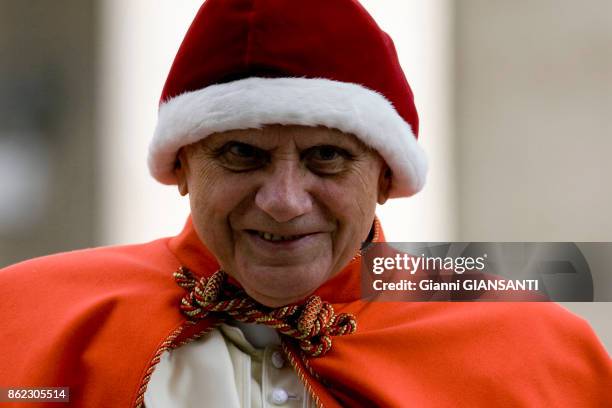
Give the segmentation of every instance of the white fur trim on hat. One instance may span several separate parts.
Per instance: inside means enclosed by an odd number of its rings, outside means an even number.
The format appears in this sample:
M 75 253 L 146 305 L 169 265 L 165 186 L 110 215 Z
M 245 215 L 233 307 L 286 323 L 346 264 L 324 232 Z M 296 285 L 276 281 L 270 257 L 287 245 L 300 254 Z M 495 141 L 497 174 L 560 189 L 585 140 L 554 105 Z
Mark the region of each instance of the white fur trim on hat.
M 256 128 L 272 124 L 314 126 L 324 126 L 353 134 L 365 143 L 379 152 L 393 172 L 390 197 L 410 196 L 421 190 L 425 182 L 427 163 L 424 151 L 418 144 L 410 125 L 404 121 L 387 99 L 379 93 L 360 85 L 324 79 L 294 78 L 265 78 L 253 77 L 227 83 L 219 84 L 179 95 L 160 105 L 157 127 L 149 147 L 148 165 L 152 176 L 163 184 L 176 184 L 174 169 L 177 152 L 181 147 L 198 141 L 214 133 L 232 130 Z

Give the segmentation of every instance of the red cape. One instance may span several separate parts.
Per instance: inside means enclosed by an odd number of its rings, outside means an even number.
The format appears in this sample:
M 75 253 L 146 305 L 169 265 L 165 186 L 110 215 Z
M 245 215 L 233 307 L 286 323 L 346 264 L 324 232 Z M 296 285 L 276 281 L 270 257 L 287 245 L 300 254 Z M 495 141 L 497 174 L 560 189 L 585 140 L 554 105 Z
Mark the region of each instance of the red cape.
M 355 334 L 334 338 L 332 350 L 325 357 L 308 359 L 305 365 L 292 345 L 286 345 L 290 360 L 321 406 L 382 406 L 386 407 L 507 406 L 602 407 L 612 401 L 612 365 L 609 356 L 587 323 L 553 303 L 528 303 L 364 302 L 359 299 L 360 258 L 355 258 L 343 271 L 320 288 L 316 293 L 333 304 L 337 312 L 351 312 L 357 316 L 358 328 Z M 172 274 L 182 264 L 198 275 L 207 276 L 217 270 L 218 265 L 211 253 L 201 244 L 189 220 L 181 235 L 141 245 L 101 248 L 60 254 L 28 261 L 0 270 L 0 292 L 2 319 L 0 338 L 0 387 L 70 387 L 70 407 L 130 407 L 140 404 L 150 375 L 163 351 L 195 338 L 210 327 L 210 320 L 189 327 L 177 306 L 185 292 L 175 282 Z

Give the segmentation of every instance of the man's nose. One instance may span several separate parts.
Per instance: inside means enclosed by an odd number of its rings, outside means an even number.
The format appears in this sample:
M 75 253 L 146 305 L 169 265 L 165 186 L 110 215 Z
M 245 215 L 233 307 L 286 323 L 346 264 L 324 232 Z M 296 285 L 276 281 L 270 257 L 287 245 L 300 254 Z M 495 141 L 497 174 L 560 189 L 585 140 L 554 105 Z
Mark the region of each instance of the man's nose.
M 256 194 L 255 203 L 258 207 L 269 215 L 278 222 L 286 222 L 309 212 L 312 210 L 312 198 L 307 188 L 307 172 L 300 168 L 299 163 L 288 160 L 277 164 L 270 171 Z

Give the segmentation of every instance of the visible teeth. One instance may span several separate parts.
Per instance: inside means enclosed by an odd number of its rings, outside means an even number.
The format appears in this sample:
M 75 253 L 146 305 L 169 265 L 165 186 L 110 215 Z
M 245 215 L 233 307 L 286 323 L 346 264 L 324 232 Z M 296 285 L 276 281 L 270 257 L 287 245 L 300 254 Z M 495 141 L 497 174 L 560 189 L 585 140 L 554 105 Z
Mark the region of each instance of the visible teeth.
M 299 238 L 299 235 L 295 235 L 287 236 L 278 235 L 266 232 L 257 231 L 257 234 L 262 238 L 268 241 L 278 241 L 293 240 Z

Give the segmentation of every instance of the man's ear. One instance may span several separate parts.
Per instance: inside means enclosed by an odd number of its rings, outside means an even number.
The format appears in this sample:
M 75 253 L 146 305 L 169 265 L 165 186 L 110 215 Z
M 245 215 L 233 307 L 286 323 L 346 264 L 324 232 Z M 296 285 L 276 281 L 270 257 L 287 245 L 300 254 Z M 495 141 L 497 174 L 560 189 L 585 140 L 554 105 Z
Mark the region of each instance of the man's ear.
M 378 183 L 378 193 L 377 202 L 382 205 L 386 202 L 389 197 L 391 187 L 392 175 L 391 170 L 386 163 L 384 163 L 380 173 Z
M 183 148 L 178 152 L 175 164 L 174 171 L 177 181 L 177 185 L 180 195 L 184 196 L 188 194 L 188 187 L 186 169 L 187 162 L 186 161 L 185 154 Z

